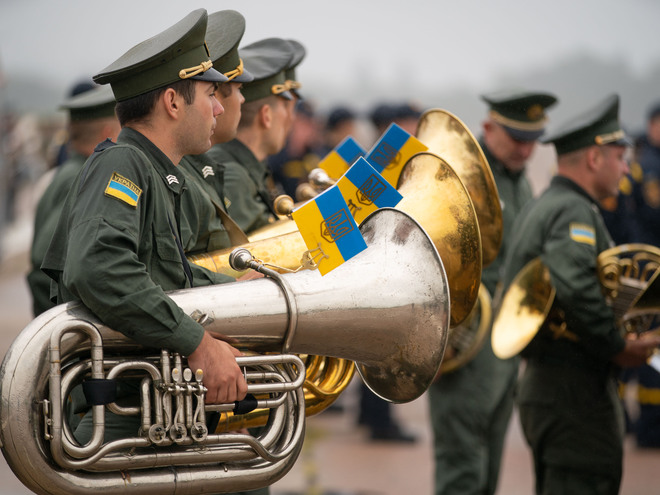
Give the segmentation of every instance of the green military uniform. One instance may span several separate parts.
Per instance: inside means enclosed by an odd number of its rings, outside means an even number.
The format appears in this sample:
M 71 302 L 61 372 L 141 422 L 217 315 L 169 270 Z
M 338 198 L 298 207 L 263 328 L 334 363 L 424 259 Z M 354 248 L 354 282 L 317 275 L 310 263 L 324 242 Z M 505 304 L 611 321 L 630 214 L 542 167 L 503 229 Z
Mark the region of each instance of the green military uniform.
M 512 247 L 507 259 L 505 281 L 507 286 L 528 261 L 538 257 L 549 270 L 552 285 L 556 288 L 555 306 L 564 312 L 568 332 L 557 338 L 545 323 L 522 354 L 528 361 L 519 385 L 518 403 L 523 430 L 534 455 L 537 493 L 580 493 L 617 494 L 621 480 L 623 419 L 611 357 L 623 350 L 625 343 L 614 323 L 613 312 L 606 302 L 597 275 L 597 255 L 613 245 L 600 214 L 597 202 L 575 182 L 564 176 L 557 176 L 539 199 L 520 216 L 514 230 Z M 610 97 L 574 125 L 546 140 L 555 144 L 558 155 L 596 144 L 624 144 L 623 135 L 618 123 L 618 97 Z
M 270 175 L 266 161 L 260 162 L 249 148 L 237 138 L 229 142 L 214 146 L 207 154 L 224 167 L 224 201 L 230 215 L 247 234 L 269 223 L 277 218 L 267 186 L 267 179 Z M 244 84 L 242 92 L 246 103 L 253 102 L 275 94 L 290 101 L 293 97 L 288 89 L 286 70 L 297 52 L 288 41 L 277 38 L 269 38 L 254 43 L 239 50 L 246 67 L 254 75 L 254 80 Z
M 502 360 L 495 357 L 488 337 L 476 357 L 457 370 L 444 374 L 428 389 L 431 420 L 434 432 L 435 476 L 435 494 L 494 494 L 497 486 L 505 435 L 513 408 L 513 394 L 518 366 L 518 359 Z M 489 163 L 497 188 L 502 210 L 503 224 L 502 243 L 497 258 L 482 271 L 482 281 L 493 298 L 500 280 L 506 254 L 510 248 L 514 221 L 523 208 L 532 198 L 532 191 L 524 172 L 513 172 L 494 156 L 482 140 L 480 144 Z M 542 131 L 546 120 L 544 110 L 557 100 L 547 94 L 517 92 L 484 97 L 491 109 L 491 118 L 496 111 L 510 136 L 522 140 L 535 141 Z M 542 110 L 529 113 L 529 109 L 538 107 Z
M 41 267 L 56 283 L 58 302 L 81 301 L 104 323 L 142 344 L 154 348 L 167 348 L 185 355 L 191 354 L 198 346 L 204 333 L 202 326 L 185 313 L 166 295 L 165 291 L 221 282 L 225 278 L 186 262 L 180 240 L 181 198 L 186 183 L 183 174 L 162 151 L 138 131 L 126 126 L 121 132 L 116 144 L 107 141 L 98 146 L 71 187 L 56 230 Z M 133 48 L 93 79 L 100 84 L 110 84 L 116 100 L 121 102 L 186 78 L 211 82 L 223 82 L 228 79 L 212 68 L 204 42 L 207 12 L 199 8 L 169 29 Z M 105 414 L 109 419 L 106 429 L 106 441 L 136 434 L 138 422 Z M 75 433 L 83 441 L 91 432 L 91 415 L 86 415 Z M 130 384 L 123 383 L 119 389 L 130 390 Z
M 230 247 L 231 241 L 226 226 L 226 208 L 223 201 L 223 184 L 224 168 L 209 155 L 186 155 L 178 165 L 186 178 L 187 190 L 182 199 L 182 213 L 181 232 L 184 251 L 190 254 L 209 252 Z M 239 13 L 232 10 L 225 10 L 209 14 L 206 33 L 206 40 L 214 68 L 224 74 L 227 80 L 242 84 L 250 81 L 254 78 L 244 67 L 238 53 L 238 45 L 245 31 L 245 18 Z
M 27 277 L 29 286 L 33 299 L 33 314 L 37 316 L 55 305 L 50 299 L 50 279 L 41 269 L 41 264 L 55 229 L 66 197 L 70 187 L 83 165 L 87 157 L 71 150 L 68 160 L 57 168 L 51 182 L 44 192 L 37 205 L 35 216 L 33 239 L 30 254 L 31 269 Z M 110 88 L 102 86 L 70 98 L 62 104 L 60 108 L 68 110 L 70 121 L 92 122 L 98 119 L 114 116 L 115 99 Z
M 224 201 L 230 215 L 244 231 L 248 233 L 270 223 L 276 218 L 266 185 L 266 180 L 269 174 L 266 162 L 259 162 L 252 152 L 238 139 L 215 146 L 206 154 L 224 166 Z
M 31 269 L 27 278 L 33 301 L 33 315 L 37 316 L 56 305 L 50 299 L 50 284 L 51 280 L 41 269 L 41 264 L 55 230 L 68 190 L 86 161 L 86 157 L 72 151 L 67 161 L 55 170 L 55 174 L 52 181 L 40 199 L 36 209 L 34 227 L 34 234 L 30 254 Z

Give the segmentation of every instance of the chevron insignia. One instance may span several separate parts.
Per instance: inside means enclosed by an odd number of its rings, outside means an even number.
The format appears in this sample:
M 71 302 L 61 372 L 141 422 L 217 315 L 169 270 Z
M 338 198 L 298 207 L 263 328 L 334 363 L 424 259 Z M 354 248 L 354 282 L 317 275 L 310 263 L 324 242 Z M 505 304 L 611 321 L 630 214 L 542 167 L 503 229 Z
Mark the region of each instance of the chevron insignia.
M 203 167 L 202 172 L 204 178 L 206 178 L 209 176 L 215 176 L 213 168 L 211 166 L 207 165 L 208 166 Z

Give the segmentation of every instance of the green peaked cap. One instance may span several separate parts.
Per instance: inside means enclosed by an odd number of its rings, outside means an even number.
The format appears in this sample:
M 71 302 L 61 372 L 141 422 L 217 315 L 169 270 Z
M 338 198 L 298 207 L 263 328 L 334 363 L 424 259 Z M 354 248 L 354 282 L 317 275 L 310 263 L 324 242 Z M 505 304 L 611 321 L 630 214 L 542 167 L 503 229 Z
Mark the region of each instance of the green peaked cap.
M 543 143 L 550 143 L 554 144 L 558 155 L 568 153 L 586 147 L 595 145 L 614 144 L 626 146 L 631 144 L 620 124 L 618 116 L 619 108 L 619 97 L 616 93 L 607 97 L 585 112 L 577 116 L 560 126 L 555 132 L 543 139 Z
M 205 40 L 207 21 L 207 13 L 205 9 L 199 9 L 192 12 L 173 26 L 133 47 L 118 59 L 92 78 L 97 84 L 110 84 L 117 101 L 123 101 L 184 79 L 189 79 L 213 82 L 226 82 L 227 78 L 212 68 L 209 52 Z
M 515 139 L 523 141 L 535 141 L 544 133 L 547 120 L 546 109 L 557 103 L 557 98 L 549 93 L 509 90 L 484 95 L 480 97 L 489 105 L 491 118 L 506 129 L 509 134 Z

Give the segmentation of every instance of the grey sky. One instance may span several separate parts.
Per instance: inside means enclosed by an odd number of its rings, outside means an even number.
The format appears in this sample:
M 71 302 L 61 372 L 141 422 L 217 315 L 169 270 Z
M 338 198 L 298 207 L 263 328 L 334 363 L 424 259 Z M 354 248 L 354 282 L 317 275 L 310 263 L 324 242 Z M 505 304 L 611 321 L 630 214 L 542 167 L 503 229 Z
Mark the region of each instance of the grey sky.
M 242 44 L 272 36 L 296 38 L 307 47 L 307 56 L 298 70 L 307 92 L 327 85 L 350 94 L 351 89 L 367 80 L 384 86 L 436 88 L 441 89 L 464 87 L 479 91 L 492 89 L 489 83 L 500 74 L 535 70 L 570 56 L 584 53 L 604 59 L 622 60 L 636 73 L 642 75 L 654 65 L 660 64 L 660 2 L 653 0 L 503 0 L 499 1 L 393 0 L 366 1 L 354 0 L 295 0 L 289 1 L 237 0 L 192 2 L 164 0 L 114 0 L 107 2 L 91 0 L 0 0 L 0 65 L 8 78 L 20 72 L 47 78 L 62 89 L 81 77 L 90 76 L 112 62 L 132 46 L 172 25 L 193 9 L 203 7 L 210 12 L 230 8 L 238 10 L 247 18 L 247 28 Z

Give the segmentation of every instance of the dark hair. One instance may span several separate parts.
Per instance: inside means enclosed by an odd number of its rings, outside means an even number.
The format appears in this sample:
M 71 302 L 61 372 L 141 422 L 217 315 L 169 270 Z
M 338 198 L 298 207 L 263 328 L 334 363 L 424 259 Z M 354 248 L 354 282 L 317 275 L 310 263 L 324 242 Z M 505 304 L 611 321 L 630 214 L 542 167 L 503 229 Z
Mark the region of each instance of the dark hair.
M 221 97 L 227 98 L 231 96 L 233 89 L 231 84 L 227 84 L 221 83 L 222 84 L 218 84 L 217 91 L 223 96 Z
M 157 100 L 167 89 L 171 88 L 183 96 L 185 103 L 189 105 L 193 103 L 195 95 L 195 81 L 190 79 L 186 79 L 168 85 L 117 103 L 115 109 L 116 114 L 120 124 L 122 127 L 132 122 L 138 122 L 143 120 L 150 114 L 154 107 Z

